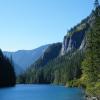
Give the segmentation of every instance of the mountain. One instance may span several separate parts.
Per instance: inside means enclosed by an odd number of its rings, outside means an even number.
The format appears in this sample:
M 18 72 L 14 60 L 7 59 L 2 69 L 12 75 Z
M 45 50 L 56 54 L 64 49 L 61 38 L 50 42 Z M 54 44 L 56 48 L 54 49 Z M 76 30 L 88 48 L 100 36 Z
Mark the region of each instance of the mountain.
M 39 67 L 37 68 L 45 66 L 48 62 L 58 57 L 60 53 L 62 46 L 62 44 L 60 43 L 55 43 L 48 46 L 48 47 L 40 58 L 34 63 L 32 63 L 34 64 L 30 66 L 37 67 Z
M 44 51 L 46 50 L 49 45 L 44 45 L 46 46 L 42 46 L 38 48 L 31 50 L 21 50 L 14 52 L 9 52 L 5 51 L 3 52 L 5 56 L 6 55 L 8 58 L 12 59 L 15 66 L 15 70 L 17 74 L 19 74 L 23 71 L 24 71 L 32 64 L 39 58 L 43 55 Z
M 51 61 L 58 57 L 59 57 L 60 52 L 62 47 L 62 43 L 58 42 L 60 43 L 55 43 L 48 46 L 48 47 L 40 58 L 28 68 L 25 72 L 26 73 L 24 73 L 18 77 L 17 81 L 21 83 L 39 83 L 40 81 L 37 79 L 39 76 L 38 77 L 39 71 L 41 72 L 39 69 L 43 68 Z M 43 80 L 41 80 L 41 82 L 42 84 Z M 36 79 L 35 81 L 35 77 L 37 77 Z M 35 70 L 35 74 L 34 72 Z
M 68 31 L 66 37 L 65 35 L 63 41 L 62 46 L 61 55 L 63 55 L 69 52 L 71 52 L 75 51 L 79 49 L 80 50 L 81 49 L 85 49 L 86 47 L 86 35 L 90 29 L 90 26 L 91 28 L 95 20 L 94 12 L 95 13 L 93 10 L 92 12 L 88 17 L 83 20 L 78 24 L 72 28 Z
M 20 83 L 52 83 L 61 84 L 65 85 L 68 81 L 74 80 L 74 78 L 78 78 L 81 77 L 82 72 L 81 69 L 81 64 L 83 60 L 84 56 L 84 52 L 83 52 L 85 48 L 86 42 L 86 35 L 88 31 L 91 28 L 88 25 L 89 22 L 90 24 L 90 21 L 92 26 L 92 22 L 93 17 L 91 17 L 92 13 L 90 16 L 83 20 L 77 25 L 72 28 L 67 34 L 64 38 L 63 42 L 61 43 L 57 43 L 50 45 L 44 53 L 42 57 L 39 58 L 36 62 L 32 64 L 28 70 L 22 75 L 21 76 L 18 80 L 22 82 Z M 55 55 L 57 56 L 54 56 Z M 21 81 L 22 80 L 24 81 Z

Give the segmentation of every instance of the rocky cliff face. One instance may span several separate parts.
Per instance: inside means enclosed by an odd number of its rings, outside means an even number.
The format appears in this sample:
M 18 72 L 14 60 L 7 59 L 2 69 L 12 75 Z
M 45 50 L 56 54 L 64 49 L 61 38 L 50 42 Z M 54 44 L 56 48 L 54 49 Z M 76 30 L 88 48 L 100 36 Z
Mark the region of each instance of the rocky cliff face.
M 74 31 L 66 36 L 64 38 L 62 45 L 61 55 L 65 55 L 63 54 L 74 51 L 78 49 L 81 49 L 85 47 L 85 39 L 84 41 L 85 37 L 85 34 L 88 28 L 86 27 L 83 28 L 83 29 L 76 31 Z M 70 34 L 71 34 L 71 35 L 70 36 Z
M 61 55 L 63 55 L 69 52 L 72 52 L 79 49 L 84 49 L 86 45 L 86 40 L 85 36 L 88 32 L 90 28 L 90 26 L 91 28 L 93 24 L 95 19 L 94 14 L 95 14 L 94 11 L 90 14 L 91 15 L 86 18 L 87 19 L 81 20 L 83 21 L 68 31 L 67 35 L 65 36 L 62 44 Z
M 84 29 L 78 32 L 73 32 L 75 33 L 71 36 L 66 36 L 65 35 L 64 40 L 62 44 L 62 49 L 61 54 L 64 55 L 64 54 L 69 52 L 72 51 L 73 51 L 80 48 L 81 50 L 85 45 L 85 41 L 84 40 L 86 29 Z

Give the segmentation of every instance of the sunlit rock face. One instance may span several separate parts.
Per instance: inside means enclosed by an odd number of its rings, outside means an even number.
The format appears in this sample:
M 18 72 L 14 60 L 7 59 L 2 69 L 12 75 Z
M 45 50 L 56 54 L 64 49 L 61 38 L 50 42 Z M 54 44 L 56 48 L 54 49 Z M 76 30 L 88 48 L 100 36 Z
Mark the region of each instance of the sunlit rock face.
M 86 33 L 87 35 L 90 29 L 93 25 L 95 21 L 95 15 L 96 11 L 100 12 L 100 8 L 95 9 L 97 10 L 91 11 L 93 12 L 89 15 L 91 16 L 89 16 L 83 20 L 78 24 L 69 30 L 66 36 L 64 37 L 62 45 L 61 54 L 62 55 L 66 54 L 66 53 L 75 51 L 79 49 L 80 51 L 80 49 L 84 50 L 86 47 Z
M 65 36 L 64 38 L 64 42 L 63 40 L 62 46 L 61 55 L 65 55 L 64 54 L 69 52 L 80 48 L 80 49 L 84 48 L 85 44 L 84 41 L 85 43 L 84 39 L 85 35 L 85 30 L 83 30 L 79 32 L 75 32 L 72 36 Z

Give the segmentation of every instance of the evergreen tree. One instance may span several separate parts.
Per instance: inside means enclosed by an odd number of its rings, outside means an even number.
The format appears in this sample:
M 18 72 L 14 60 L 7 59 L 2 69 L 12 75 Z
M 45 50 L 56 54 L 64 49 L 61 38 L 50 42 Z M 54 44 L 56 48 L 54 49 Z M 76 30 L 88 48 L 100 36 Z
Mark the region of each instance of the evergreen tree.
M 14 86 L 16 82 L 16 78 L 13 65 L 8 58 L 6 58 L 3 54 L 1 50 L 0 51 L 0 87 L 10 86 Z

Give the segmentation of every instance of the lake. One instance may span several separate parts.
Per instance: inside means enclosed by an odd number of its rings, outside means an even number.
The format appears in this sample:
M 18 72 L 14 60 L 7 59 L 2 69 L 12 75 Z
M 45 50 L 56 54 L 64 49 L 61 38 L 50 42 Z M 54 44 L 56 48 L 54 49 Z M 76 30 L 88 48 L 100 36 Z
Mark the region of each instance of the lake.
M 47 85 L 16 85 L 16 87 L 8 88 L 0 88 L 0 100 L 84 100 L 83 97 L 84 97 L 81 89 L 75 88 L 67 88 L 63 86 Z

